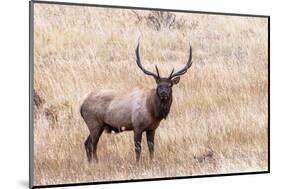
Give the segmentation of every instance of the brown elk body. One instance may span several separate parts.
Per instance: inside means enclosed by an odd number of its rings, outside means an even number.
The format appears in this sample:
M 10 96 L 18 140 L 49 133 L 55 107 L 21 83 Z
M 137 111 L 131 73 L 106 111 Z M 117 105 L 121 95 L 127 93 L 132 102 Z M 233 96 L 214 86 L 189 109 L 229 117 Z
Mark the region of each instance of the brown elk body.
M 98 161 L 97 154 L 97 144 L 103 131 L 119 133 L 125 131 L 133 130 L 134 134 L 134 139 L 136 158 L 137 163 L 140 159 L 142 135 L 145 131 L 151 160 L 154 155 L 154 141 L 155 131 L 159 125 L 162 119 L 165 119 L 169 113 L 172 102 L 172 85 L 179 83 L 179 76 L 185 73 L 190 67 L 192 63 L 191 59 L 192 55 L 192 51 L 190 46 L 190 52 L 189 59 L 185 67 L 175 73 L 173 69 L 170 76 L 166 78 L 160 77 L 157 65 L 156 67 L 157 75 L 144 69 L 141 64 L 139 53 L 139 43 L 136 49 L 136 62 L 140 69 L 146 74 L 154 77 L 158 87 L 152 89 L 149 91 L 145 91 L 137 89 L 125 94 L 121 94 L 115 91 L 109 91 L 91 92 L 83 102 L 80 108 L 80 113 L 88 127 L 90 134 L 84 143 L 88 159 L 88 161 L 94 160 Z

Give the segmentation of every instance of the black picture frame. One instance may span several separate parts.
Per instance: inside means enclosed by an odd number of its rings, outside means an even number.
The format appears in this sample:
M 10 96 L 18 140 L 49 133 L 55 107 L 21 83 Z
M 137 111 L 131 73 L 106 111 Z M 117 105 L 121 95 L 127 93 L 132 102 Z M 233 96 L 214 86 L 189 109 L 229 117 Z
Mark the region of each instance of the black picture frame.
M 242 175 L 259 174 L 263 174 L 270 173 L 270 16 L 266 15 L 243 14 L 239 13 L 210 12 L 189 10 L 169 9 L 156 8 L 140 7 L 122 6 L 116 5 L 102 5 L 98 4 L 78 3 L 63 2 L 49 1 L 29 1 L 29 188 L 44 188 L 55 187 L 72 186 L 93 185 L 102 184 L 123 183 L 132 182 L 155 181 L 165 180 L 182 179 L 213 177 L 233 176 Z M 60 5 L 75 6 L 98 7 L 120 9 L 148 10 L 159 11 L 166 11 L 188 13 L 205 14 L 214 15 L 218 15 L 246 17 L 253 17 L 268 18 L 268 131 L 267 135 L 268 139 L 268 170 L 264 171 L 245 172 L 239 173 L 208 174 L 206 175 L 182 176 L 176 177 L 168 177 L 145 179 L 117 180 L 118 181 L 100 181 L 96 182 L 76 183 L 62 184 L 42 185 L 38 186 L 33 184 L 34 162 L 34 152 L 33 141 L 34 137 L 33 128 L 33 114 L 33 99 L 34 93 L 33 89 L 34 73 L 34 58 L 33 60 L 34 52 L 34 4 L 45 4 Z

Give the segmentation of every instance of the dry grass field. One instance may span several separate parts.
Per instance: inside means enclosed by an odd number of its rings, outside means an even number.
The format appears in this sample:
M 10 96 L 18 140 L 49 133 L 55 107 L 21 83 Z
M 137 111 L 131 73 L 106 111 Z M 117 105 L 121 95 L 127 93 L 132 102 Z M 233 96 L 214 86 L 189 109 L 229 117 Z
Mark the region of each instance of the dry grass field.
M 266 18 L 209 15 L 185 13 L 167 13 L 161 14 L 157 12 L 134 10 L 107 9 L 101 8 L 35 4 L 34 37 L 34 89 L 36 93 L 34 111 L 34 184 L 38 185 L 151 178 L 259 171 L 268 170 L 268 142 L 267 138 L 268 126 L 268 75 L 267 32 L 268 24 Z M 168 118 L 161 122 L 155 137 L 155 161 L 150 161 L 144 135 L 142 145 L 143 147 L 140 164 L 136 166 L 132 132 L 125 132 L 118 134 L 103 133 L 98 145 L 99 164 L 88 164 L 84 147 L 84 142 L 89 132 L 79 113 L 79 105 L 87 93 L 104 89 L 115 89 L 121 91 L 128 91 L 134 88 L 150 89 L 156 86 L 152 77 L 145 76 L 135 63 L 135 50 L 139 36 L 141 43 L 140 49 L 143 66 L 154 71 L 154 65 L 157 64 L 162 75 L 168 75 L 173 67 L 177 70 L 185 64 L 188 58 L 189 42 L 193 48 L 193 65 L 181 79 L 180 83 L 173 87 L 173 104 Z

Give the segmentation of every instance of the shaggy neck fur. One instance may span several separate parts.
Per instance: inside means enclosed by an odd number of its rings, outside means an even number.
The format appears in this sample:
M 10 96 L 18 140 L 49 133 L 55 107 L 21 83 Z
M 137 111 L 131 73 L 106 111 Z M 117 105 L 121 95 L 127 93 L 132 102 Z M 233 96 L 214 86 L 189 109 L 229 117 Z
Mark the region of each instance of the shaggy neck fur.
M 152 89 L 148 99 L 147 100 L 147 104 L 148 108 L 152 115 L 157 121 L 161 121 L 164 117 L 165 120 L 167 116 L 170 110 L 170 109 L 172 102 L 172 95 L 166 100 L 161 100 L 159 96 L 157 94 L 156 89 Z

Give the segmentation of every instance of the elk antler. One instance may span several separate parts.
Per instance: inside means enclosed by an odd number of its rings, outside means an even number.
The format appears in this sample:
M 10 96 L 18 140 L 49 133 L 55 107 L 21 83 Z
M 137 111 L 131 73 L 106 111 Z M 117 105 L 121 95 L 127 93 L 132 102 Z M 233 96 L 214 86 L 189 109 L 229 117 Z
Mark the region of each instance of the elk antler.
M 156 68 L 157 75 L 149 71 L 142 67 L 139 53 L 139 41 L 137 47 L 135 51 L 136 55 L 136 62 L 139 68 L 146 74 L 154 77 L 155 80 L 159 79 L 160 77 L 159 71 L 156 65 L 155 66 L 155 70 Z
M 177 76 L 185 74 L 190 67 L 191 67 L 192 63 L 192 48 L 190 45 L 189 58 L 187 64 L 180 70 L 175 73 L 174 72 L 174 67 L 169 77 L 169 79 L 171 79 Z

